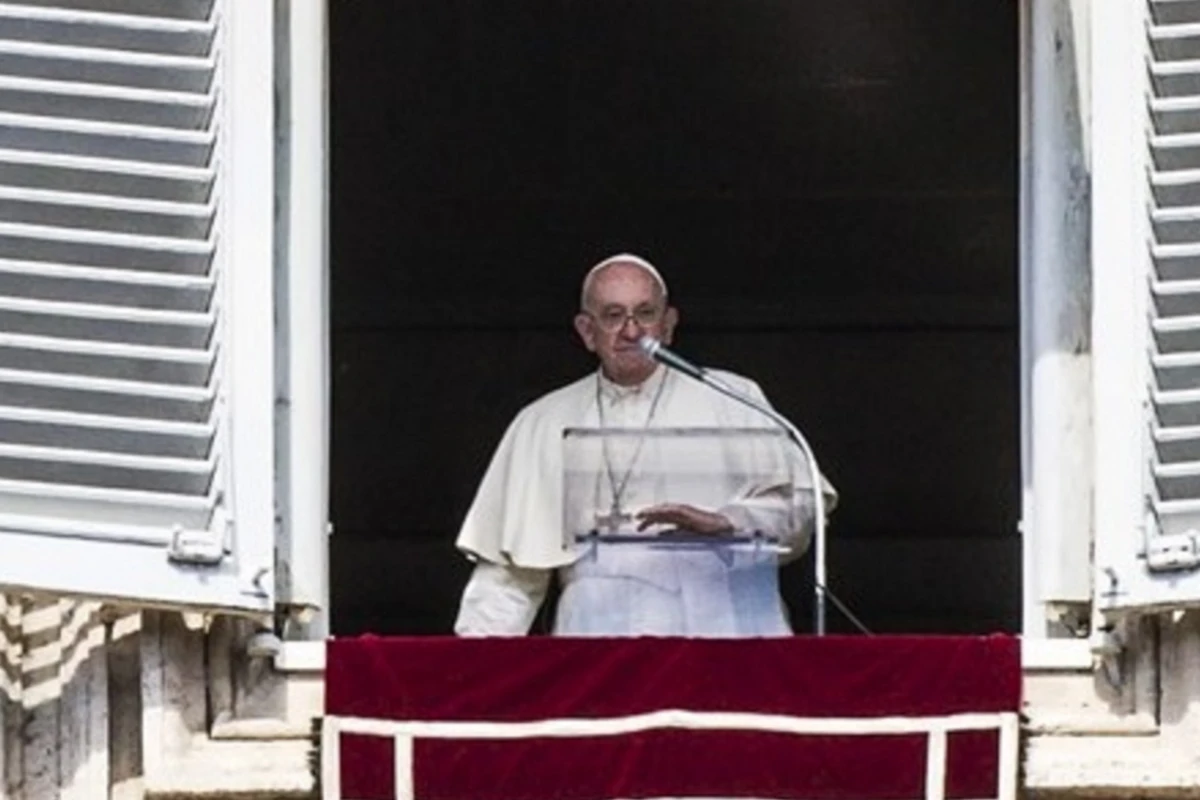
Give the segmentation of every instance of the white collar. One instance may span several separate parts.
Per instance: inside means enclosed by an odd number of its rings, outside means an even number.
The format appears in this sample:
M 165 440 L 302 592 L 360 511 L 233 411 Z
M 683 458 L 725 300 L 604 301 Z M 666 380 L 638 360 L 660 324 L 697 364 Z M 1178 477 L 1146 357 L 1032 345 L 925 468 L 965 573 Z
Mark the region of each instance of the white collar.
M 599 369 L 597 373 L 601 396 L 612 405 L 627 399 L 650 398 L 657 393 L 669 370 L 661 365 L 656 364 L 653 372 L 642 383 L 628 386 L 616 383 L 603 374 L 603 370 Z

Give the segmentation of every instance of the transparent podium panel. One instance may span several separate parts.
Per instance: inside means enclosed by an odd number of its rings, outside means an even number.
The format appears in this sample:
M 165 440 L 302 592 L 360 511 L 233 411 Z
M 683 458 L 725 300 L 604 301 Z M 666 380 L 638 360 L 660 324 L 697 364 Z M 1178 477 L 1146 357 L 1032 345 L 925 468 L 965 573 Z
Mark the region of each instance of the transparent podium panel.
M 556 628 L 559 633 L 582 635 L 784 635 L 790 632 L 778 593 L 778 568 L 797 538 L 811 494 L 802 457 L 783 431 L 772 428 L 650 428 L 577 428 L 564 431 L 564 544 L 576 557 L 567 573 Z M 703 530 L 716 514 L 733 528 L 714 533 Z M 646 516 L 667 507 L 667 520 Z

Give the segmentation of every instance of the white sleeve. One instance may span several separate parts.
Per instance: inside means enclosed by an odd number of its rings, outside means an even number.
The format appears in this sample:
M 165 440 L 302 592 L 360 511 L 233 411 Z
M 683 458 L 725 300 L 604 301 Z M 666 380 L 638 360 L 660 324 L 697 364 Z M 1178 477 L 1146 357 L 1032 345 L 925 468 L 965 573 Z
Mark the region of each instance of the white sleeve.
M 545 597 L 549 584 L 550 570 L 520 568 L 480 561 L 476 565 L 464 590 L 458 616 L 454 626 L 455 633 L 460 636 L 518 636 L 527 634 Z
M 758 531 L 778 537 L 790 551 L 785 561 L 797 558 L 807 550 L 815 530 L 815 505 L 808 462 L 794 445 L 789 441 L 782 445 L 784 455 L 778 456 L 773 453 L 765 459 L 765 463 L 777 463 L 781 458 L 792 463 L 796 485 L 789 487 L 785 485 L 751 487 L 743 496 L 735 498 L 717 510 L 729 520 L 738 531 Z M 826 520 L 837 504 L 837 491 L 822 474 L 821 481 Z M 742 378 L 740 390 L 759 402 L 770 407 L 769 400 L 755 382 Z M 755 411 L 744 423 L 751 427 L 763 424 Z
M 797 558 L 807 550 L 815 527 L 815 507 L 810 492 L 797 492 L 791 502 L 777 494 L 767 494 L 749 497 L 734 501 L 718 509 L 733 525 L 737 531 L 758 531 L 779 537 L 780 541 L 791 551 L 787 560 Z

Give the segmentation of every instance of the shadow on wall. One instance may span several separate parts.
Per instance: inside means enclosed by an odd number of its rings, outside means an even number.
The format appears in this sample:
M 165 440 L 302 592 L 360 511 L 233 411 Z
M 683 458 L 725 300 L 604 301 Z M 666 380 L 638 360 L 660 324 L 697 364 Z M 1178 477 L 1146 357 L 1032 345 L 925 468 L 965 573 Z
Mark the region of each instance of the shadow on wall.
M 4 783 L 24 797 L 51 797 L 73 790 L 89 793 L 140 772 L 140 736 L 127 737 L 125 750 L 110 766 L 108 701 L 110 664 L 114 635 L 129 627 L 120 620 L 102 619 L 100 603 L 59 598 L 4 595 L 0 597 L 0 675 L 2 699 L 0 723 Z M 139 687 L 135 672 L 132 687 Z

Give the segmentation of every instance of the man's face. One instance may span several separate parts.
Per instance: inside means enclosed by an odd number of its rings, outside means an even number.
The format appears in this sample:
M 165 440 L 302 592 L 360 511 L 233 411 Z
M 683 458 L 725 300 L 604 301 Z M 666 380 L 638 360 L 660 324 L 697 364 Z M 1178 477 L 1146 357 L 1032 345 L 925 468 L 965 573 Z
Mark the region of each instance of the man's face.
M 583 309 L 575 318 L 575 327 L 588 350 L 597 354 L 606 376 L 618 384 L 632 385 L 642 382 L 653 372 L 655 364 L 639 347 L 638 341 L 645 334 L 670 344 L 678 313 L 667 305 L 657 282 L 642 267 L 617 262 L 595 274 Z

